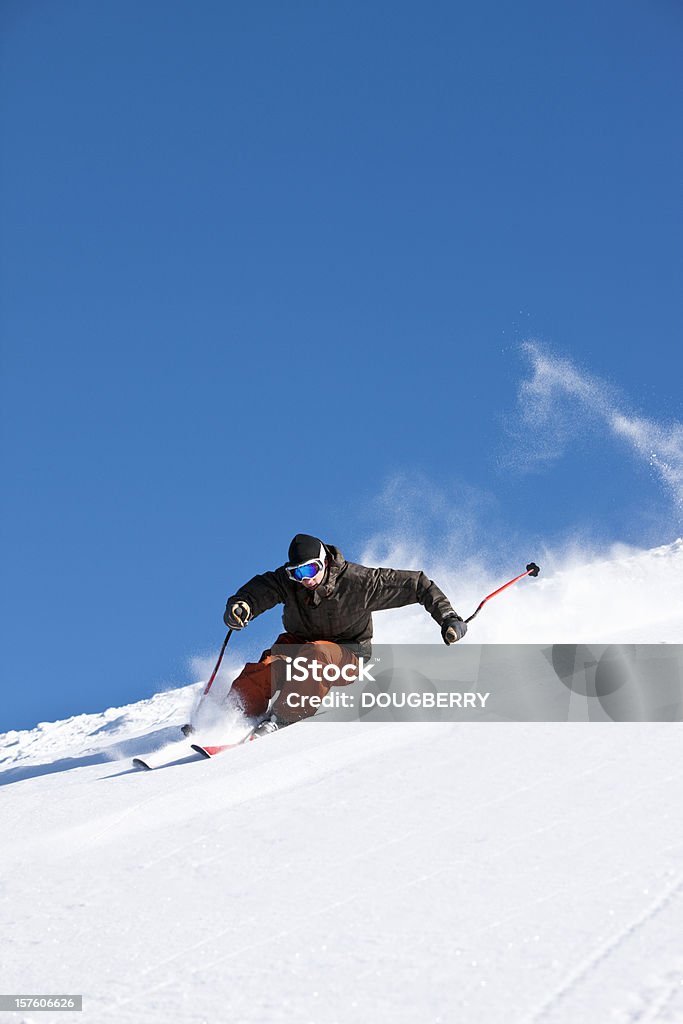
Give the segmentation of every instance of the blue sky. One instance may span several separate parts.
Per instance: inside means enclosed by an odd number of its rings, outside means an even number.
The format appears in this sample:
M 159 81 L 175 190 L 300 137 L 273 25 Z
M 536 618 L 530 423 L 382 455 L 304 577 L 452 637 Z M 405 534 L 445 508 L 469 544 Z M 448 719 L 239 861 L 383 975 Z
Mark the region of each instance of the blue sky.
M 282 562 L 294 531 L 318 532 L 358 559 L 369 537 L 401 528 L 402 502 L 381 500 L 388 488 L 439 495 L 452 533 L 464 505 L 478 522 L 468 543 L 515 570 L 523 551 L 579 531 L 606 542 L 665 543 L 681 533 L 677 507 L 649 459 L 609 429 L 600 403 L 660 426 L 670 455 L 681 415 L 681 8 L 668 0 L 573 3 L 407 3 L 31 2 L 6 0 L 2 8 L 1 333 L 3 707 L 0 728 L 17 727 L 136 699 L 188 678 L 188 657 L 220 646 L 225 598 L 251 574 Z M 581 401 L 571 388 L 550 386 L 551 406 L 564 408 L 561 442 L 547 459 L 533 449 L 551 428 L 545 413 L 525 419 L 524 406 L 539 357 L 521 346 L 527 338 L 598 385 Z M 265 645 L 279 624 L 273 614 L 252 628 L 251 645 Z M 437 511 L 423 517 L 425 541 L 438 546 L 444 526 Z

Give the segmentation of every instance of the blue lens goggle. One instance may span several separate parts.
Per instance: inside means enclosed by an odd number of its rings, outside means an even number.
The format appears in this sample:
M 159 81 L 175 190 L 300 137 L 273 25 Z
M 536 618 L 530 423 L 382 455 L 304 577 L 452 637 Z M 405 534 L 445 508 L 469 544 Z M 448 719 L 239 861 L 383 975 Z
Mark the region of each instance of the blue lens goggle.
M 314 578 L 324 567 L 324 562 L 318 558 L 293 567 L 285 567 L 290 578 L 301 583 L 304 580 Z

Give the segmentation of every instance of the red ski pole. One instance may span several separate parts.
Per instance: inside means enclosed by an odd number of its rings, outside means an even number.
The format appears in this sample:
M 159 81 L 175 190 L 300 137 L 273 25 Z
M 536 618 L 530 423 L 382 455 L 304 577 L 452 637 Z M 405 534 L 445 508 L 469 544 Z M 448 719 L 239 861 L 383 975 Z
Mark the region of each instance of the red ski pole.
M 226 648 L 233 630 L 229 629 L 227 634 L 224 640 L 215 666 L 195 710 L 195 715 L 204 699 L 209 692 L 214 682 L 219 670 L 223 657 Z M 181 730 L 185 736 L 190 736 L 194 729 L 190 722 L 181 727 Z
M 222 661 L 223 656 L 233 630 L 229 629 L 222 646 L 216 664 L 209 680 L 203 692 L 202 697 L 206 696 L 211 688 L 216 677 Z
M 471 616 L 465 620 L 466 624 L 470 622 L 475 618 L 486 602 L 519 580 L 527 576 L 537 577 L 540 571 L 538 566 L 533 562 L 526 565 L 526 571 L 508 582 L 484 598 Z

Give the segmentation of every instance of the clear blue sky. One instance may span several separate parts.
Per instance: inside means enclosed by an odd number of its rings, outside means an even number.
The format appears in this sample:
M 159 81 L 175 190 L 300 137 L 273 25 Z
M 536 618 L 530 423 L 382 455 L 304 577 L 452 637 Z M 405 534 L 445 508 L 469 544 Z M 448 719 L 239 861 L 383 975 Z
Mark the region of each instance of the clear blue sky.
M 639 542 L 637 508 L 657 502 L 657 485 L 628 461 L 583 449 L 540 476 L 501 472 L 501 437 L 525 369 L 517 344 L 532 334 L 618 387 L 649 417 L 680 415 L 682 9 L 674 0 L 579 0 L 573 4 L 418 2 L 275 3 L 4 0 L 2 5 L 1 410 L 2 446 L 2 730 L 137 699 L 170 682 L 187 682 L 187 657 L 220 646 L 225 597 L 251 574 L 280 563 L 294 531 L 319 532 L 357 559 L 374 523 L 373 500 L 393 473 L 416 474 L 448 494 L 465 485 L 488 494 L 509 529 L 534 538 L 557 537 L 590 514 L 603 536 Z M 279 621 L 273 615 L 256 637 L 272 635 Z

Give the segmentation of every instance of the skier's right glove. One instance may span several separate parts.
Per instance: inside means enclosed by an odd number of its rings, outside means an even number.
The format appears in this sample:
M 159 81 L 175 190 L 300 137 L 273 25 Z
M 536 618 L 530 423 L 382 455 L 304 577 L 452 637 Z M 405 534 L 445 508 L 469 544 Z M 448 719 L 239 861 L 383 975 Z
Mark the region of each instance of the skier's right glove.
M 227 608 L 224 616 L 224 620 L 227 626 L 234 630 L 239 630 L 245 627 L 251 618 L 251 610 L 249 605 L 244 600 L 238 600 L 233 603 Z
M 443 622 L 441 632 L 444 641 L 448 646 L 462 639 L 465 635 L 467 631 L 467 625 L 458 615 L 450 617 Z

